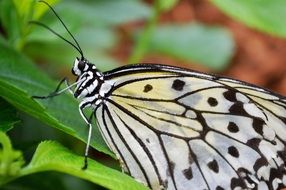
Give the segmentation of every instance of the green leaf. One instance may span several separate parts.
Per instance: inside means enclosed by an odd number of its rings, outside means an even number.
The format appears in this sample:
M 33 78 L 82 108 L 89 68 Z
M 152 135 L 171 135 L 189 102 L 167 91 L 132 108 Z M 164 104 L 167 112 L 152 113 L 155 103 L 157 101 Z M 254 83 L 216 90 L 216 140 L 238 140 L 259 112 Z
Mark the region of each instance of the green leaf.
M 13 1 L 15 8 L 16 13 L 17 11 L 18 19 L 21 21 L 27 22 L 27 20 L 31 18 L 32 12 L 32 8 L 35 3 L 35 0 L 20 0 L 22 1 L 17 0 L 13 0 Z
M 0 13 L 1 25 L 3 28 L 3 29 L 5 32 L 7 40 L 10 44 L 16 45 L 21 35 L 20 23 L 20 22 L 17 16 L 17 13 L 14 6 L 13 1 L 9 0 L 4 0 L 0 1 Z
M 1 190 L 81 190 L 79 189 L 88 190 L 106 190 L 106 188 L 102 187 L 99 186 L 89 181 L 84 180 L 64 173 L 56 172 L 47 171 L 49 172 L 34 173 L 36 174 L 29 175 L 19 178 L 16 180 L 1 186 Z
M 8 181 L 12 178 L 19 175 L 22 165 L 23 167 L 24 161 L 21 151 L 13 150 L 12 145 L 9 138 L 8 137 L 5 133 L 0 131 L 0 178 L 0 186 Z
M 3 0 L 1 1 L 0 2 L 0 14 L 1 24 L 3 27 L 3 29 L 7 35 L 7 39 L 11 45 L 17 49 L 22 49 L 25 43 L 25 39 L 27 35 L 28 35 L 30 31 L 30 27 L 27 26 L 29 21 L 32 20 L 36 20 L 40 18 L 44 13 L 46 10 L 47 12 L 47 6 L 43 7 L 36 7 L 35 5 L 37 1 L 35 0 Z M 52 5 L 58 0 L 48 0 L 46 1 Z
M 20 121 L 16 114 L 18 114 L 17 113 L 16 109 L 4 100 L 1 97 L 0 100 L 0 131 L 6 132 L 10 130 L 14 125 L 20 122 Z
M 141 184 L 140 184 L 130 177 L 116 170 L 107 167 L 93 160 L 89 159 L 88 163 L 88 167 L 86 170 L 82 170 L 83 162 L 83 157 L 75 155 L 70 151 L 56 142 L 52 141 L 45 141 L 40 144 L 37 149 L 35 153 L 31 162 L 26 167 L 21 170 L 20 176 L 22 176 L 38 172 L 49 171 L 56 171 L 66 173 L 92 182 L 100 185 L 109 189 L 120 190 L 133 190 L 148 189 Z
M 284 0 L 227 0 L 229 1 L 223 0 L 212 0 L 213 3 L 222 10 L 229 15 L 238 20 L 249 26 L 260 30 L 266 32 L 282 37 L 286 37 L 286 27 L 285 22 L 283 18 L 286 18 L 286 1 Z
M 228 65 L 230 60 L 233 55 L 234 51 L 234 42 L 229 32 L 223 28 L 217 27 L 205 26 L 201 24 L 186 24 L 184 25 L 165 25 L 157 27 L 153 33 L 150 38 L 149 50 L 150 54 L 155 52 L 164 54 L 172 56 L 180 59 L 192 61 L 196 62 L 218 71 L 222 70 Z
M 44 14 L 46 12 L 49 10 L 49 7 L 44 4 L 39 2 L 39 3 L 34 4 L 34 11 L 33 15 L 32 20 L 39 20 Z M 59 0 L 45 0 L 45 3 L 46 1 L 49 5 L 53 6 L 58 3 Z M 18 0 L 13 0 L 16 1 Z M 41 4 L 42 6 L 39 5 Z
M 2 132 L 0 132 L 0 143 L 3 148 L 0 148 L 0 185 L 2 185 L 24 176 L 40 172 L 51 171 L 55 171 L 65 173 L 91 182 L 110 189 L 123 190 L 127 189 L 130 190 L 147 190 L 147 187 L 137 182 L 129 176 L 114 169 L 105 166 L 91 159 L 88 160 L 88 167 L 86 170 L 82 170 L 84 158 L 81 156 L 76 155 L 66 148 L 54 141 L 45 141 L 39 144 L 30 163 L 22 169 L 21 167 L 24 162 L 21 152 L 13 150 L 9 138 Z
M 46 74 L 37 69 L 33 63 L 23 55 L 8 47 L 0 43 L 0 96 L 17 108 L 37 118 L 43 122 L 51 126 L 59 129 L 83 141 L 87 139 L 88 130 L 86 125 L 83 121 L 78 112 L 78 102 L 69 94 L 65 94 L 49 99 L 41 100 L 37 99 L 35 100 L 30 96 L 37 95 L 47 95 L 55 89 L 56 85 Z M 113 155 L 105 144 L 99 132 L 98 128 L 94 128 L 94 132 L 92 138 L 92 146 L 102 152 Z

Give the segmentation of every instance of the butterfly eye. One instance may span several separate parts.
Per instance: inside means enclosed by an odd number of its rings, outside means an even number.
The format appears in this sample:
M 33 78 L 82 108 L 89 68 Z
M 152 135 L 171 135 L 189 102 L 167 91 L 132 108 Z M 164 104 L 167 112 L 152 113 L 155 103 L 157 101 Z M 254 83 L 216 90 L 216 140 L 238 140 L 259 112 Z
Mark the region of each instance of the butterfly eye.
M 78 64 L 78 69 L 82 71 L 84 70 L 85 66 L 86 63 L 83 61 L 79 61 Z

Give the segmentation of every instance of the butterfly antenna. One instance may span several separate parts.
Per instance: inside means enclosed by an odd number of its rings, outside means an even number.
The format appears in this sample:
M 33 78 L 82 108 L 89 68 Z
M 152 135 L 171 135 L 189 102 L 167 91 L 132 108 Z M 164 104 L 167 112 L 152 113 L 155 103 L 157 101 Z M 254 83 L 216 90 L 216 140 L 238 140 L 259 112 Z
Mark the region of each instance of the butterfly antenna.
M 44 1 L 40 0 L 39 2 L 46 4 L 54 14 L 59 20 L 69 34 L 72 38 L 76 44 L 76 47 L 74 44 L 67 40 L 56 32 L 47 26 L 39 22 L 35 21 L 32 21 L 30 22 L 41 26 L 47 29 L 62 39 L 70 44 L 77 49 L 80 54 L 81 54 L 81 58 L 83 59 L 84 58 L 82 50 L 79 45 L 79 44 L 75 38 L 67 27 L 64 23 L 60 17 L 52 7 L 51 5 Z
M 81 50 L 76 46 L 72 43 L 63 37 L 52 29 L 46 25 L 40 22 L 36 21 L 29 21 L 29 23 L 38 25 L 45 28 L 60 38 L 74 47 L 81 55 L 82 56 L 83 56 Z

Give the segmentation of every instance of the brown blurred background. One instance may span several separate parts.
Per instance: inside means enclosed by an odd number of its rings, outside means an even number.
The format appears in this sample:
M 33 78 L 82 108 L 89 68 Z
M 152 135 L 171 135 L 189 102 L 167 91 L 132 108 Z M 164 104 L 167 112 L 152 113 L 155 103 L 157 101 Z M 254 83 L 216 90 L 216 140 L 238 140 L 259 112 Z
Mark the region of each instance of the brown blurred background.
M 181 0 L 172 10 L 162 14 L 159 20 L 160 23 L 168 22 L 185 23 L 192 21 L 197 21 L 211 25 L 220 25 L 229 29 L 235 41 L 236 50 L 227 69 L 225 71 L 218 74 L 241 80 L 261 86 L 272 90 L 285 96 L 286 94 L 286 65 L 285 61 L 286 49 L 286 40 L 281 38 L 272 36 L 269 34 L 250 28 L 226 15 L 220 10 L 207 0 Z M 118 46 L 111 52 L 122 62 L 127 62 L 129 56 L 132 48 L 132 42 L 128 35 L 128 30 L 144 23 L 131 23 L 124 25 L 118 30 L 121 34 L 121 40 Z M 175 60 L 169 57 L 149 54 L 143 58 L 143 62 L 151 62 L 174 65 L 193 69 L 205 72 L 212 72 L 211 70 L 198 64 L 181 61 Z M 148 3 L 152 4 L 153 2 L 149 0 Z

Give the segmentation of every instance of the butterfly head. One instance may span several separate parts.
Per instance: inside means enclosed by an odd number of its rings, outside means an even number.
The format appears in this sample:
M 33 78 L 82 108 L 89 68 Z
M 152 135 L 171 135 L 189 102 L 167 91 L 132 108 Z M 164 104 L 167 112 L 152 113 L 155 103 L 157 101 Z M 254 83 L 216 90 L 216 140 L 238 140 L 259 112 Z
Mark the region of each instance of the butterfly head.
M 90 63 L 84 58 L 79 58 L 77 57 L 74 62 L 74 64 L 72 68 L 72 73 L 76 76 L 81 76 L 82 74 L 92 68 L 90 68 Z
M 72 68 L 72 72 L 76 77 L 77 75 L 77 81 L 78 83 L 74 92 L 74 96 L 77 98 L 82 98 L 91 96 L 95 94 L 98 94 L 102 83 L 103 83 L 103 74 L 99 71 L 97 70 L 96 66 L 88 61 L 87 59 L 83 58 L 76 58 L 74 62 L 74 64 Z

